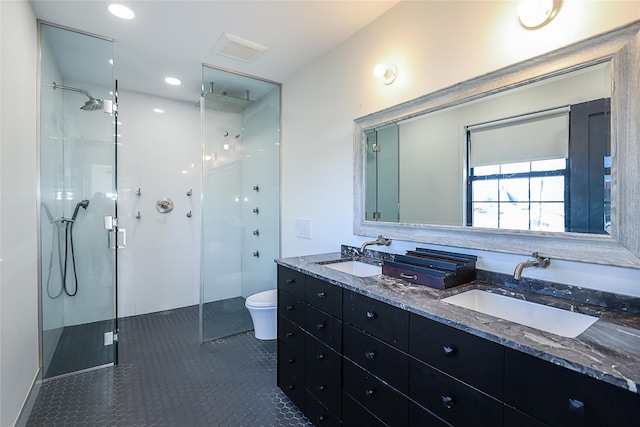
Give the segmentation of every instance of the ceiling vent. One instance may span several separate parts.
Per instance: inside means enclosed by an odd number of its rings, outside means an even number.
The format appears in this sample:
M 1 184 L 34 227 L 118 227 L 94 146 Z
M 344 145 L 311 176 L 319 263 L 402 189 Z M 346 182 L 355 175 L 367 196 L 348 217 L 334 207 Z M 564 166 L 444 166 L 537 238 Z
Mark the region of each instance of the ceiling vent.
M 239 37 L 228 33 L 223 33 L 223 34 L 214 47 L 212 52 L 225 56 L 245 62 L 250 62 L 261 52 L 267 49 L 266 47 L 259 44 Z

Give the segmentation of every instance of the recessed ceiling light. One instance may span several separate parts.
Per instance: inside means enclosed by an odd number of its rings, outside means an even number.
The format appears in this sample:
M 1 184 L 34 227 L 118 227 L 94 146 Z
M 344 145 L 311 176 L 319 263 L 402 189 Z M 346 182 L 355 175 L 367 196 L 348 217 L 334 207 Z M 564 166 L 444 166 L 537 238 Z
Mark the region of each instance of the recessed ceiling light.
M 114 15 L 120 18 L 129 20 L 134 18 L 135 17 L 135 13 L 129 8 L 125 6 L 118 4 L 113 4 L 109 5 L 108 10 Z
M 162 109 L 158 108 L 154 108 L 152 111 L 156 113 L 163 113 L 166 112 Z
M 180 85 L 182 81 L 174 77 L 167 77 L 163 80 L 165 80 L 165 82 L 171 85 Z

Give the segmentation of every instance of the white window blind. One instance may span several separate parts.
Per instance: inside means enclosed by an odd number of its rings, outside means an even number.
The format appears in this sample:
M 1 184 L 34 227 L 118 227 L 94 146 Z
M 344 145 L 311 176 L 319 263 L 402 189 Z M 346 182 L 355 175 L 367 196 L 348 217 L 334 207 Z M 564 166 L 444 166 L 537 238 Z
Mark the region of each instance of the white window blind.
M 466 127 L 470 134 L 470 152 L 469 165 L 472 167 L 569 157 L 568 156 L 569 124 L 569 107 L 557 109 Z

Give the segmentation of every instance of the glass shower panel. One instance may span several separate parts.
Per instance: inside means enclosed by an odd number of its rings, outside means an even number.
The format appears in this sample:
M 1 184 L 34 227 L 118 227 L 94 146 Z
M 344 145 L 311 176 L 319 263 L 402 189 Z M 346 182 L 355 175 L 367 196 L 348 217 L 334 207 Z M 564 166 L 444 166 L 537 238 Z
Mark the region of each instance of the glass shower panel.
M 115 167 L 113 118 L 104 112 L 104 100 L 112 96 L 112 41 L 41 23 L 40 151 L 41 262 L 42 357 L 43 377 L 49 378 L 103 365 L 114 363 L 114 347 L 111 340 L 115 315 L 114 280 L 115 251 L 109 248 L 103 217 L 114 214 L 114 179 Z
M 248 331 L 254 328 L 244 303 L 246 298 L 254 293 L 276 288 L 276 266 L 273 261 L 280 253 L 279 169 L 280 165 L 280 85 L 209 67 L 203 65 L 203 86 L 205 90 L 202 98 L 203 154 L 203 218 L 201 332 L 203 341 Z

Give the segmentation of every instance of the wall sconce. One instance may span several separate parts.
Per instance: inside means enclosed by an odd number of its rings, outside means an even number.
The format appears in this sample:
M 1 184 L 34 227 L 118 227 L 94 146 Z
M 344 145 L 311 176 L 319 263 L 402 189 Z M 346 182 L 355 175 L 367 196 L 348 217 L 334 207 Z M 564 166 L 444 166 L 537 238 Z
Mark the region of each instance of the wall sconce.
M 387 65 L 383 64 L 379 64 L 374 67 L 373 72 L 375 76 L 381 79 L 384 83 L 384 84 L 388 85 L 394 82 L 397 76 L 397 68 L 394 64 Z
M 554 0 L 521 0 L 518 6 L 517 11 L 518 16 L 521 23 L 524 27 L 532 29 L 540 27 L 548 22 L 555 16 L 554 9 Z

